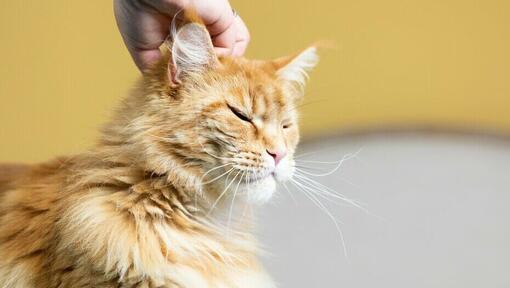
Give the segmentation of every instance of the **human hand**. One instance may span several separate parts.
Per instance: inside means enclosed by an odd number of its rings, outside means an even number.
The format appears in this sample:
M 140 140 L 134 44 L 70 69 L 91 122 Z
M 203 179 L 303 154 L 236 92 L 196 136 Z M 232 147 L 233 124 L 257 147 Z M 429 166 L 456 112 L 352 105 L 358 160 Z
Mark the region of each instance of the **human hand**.
M 249 31 L 241 18 L 235 14 L 227 0 L 114 0 L 114 7 L 115 17 L 122 37 L 136 65 L 142 71 L 155 62 L 162 56 L 158 47 L 168 38 L 171 21 L 180 10 L 190 8 L 194 9 L 205 25 L 210 34 L 216 53 L 221 56 L 243 56 L 250 39 Z

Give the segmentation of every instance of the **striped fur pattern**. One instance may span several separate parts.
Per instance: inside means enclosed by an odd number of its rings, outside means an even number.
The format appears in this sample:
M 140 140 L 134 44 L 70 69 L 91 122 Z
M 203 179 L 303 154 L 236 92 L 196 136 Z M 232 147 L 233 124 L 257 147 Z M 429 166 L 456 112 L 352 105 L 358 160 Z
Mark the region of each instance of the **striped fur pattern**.
M 315 48 L 310 48 L 298 55 L 270 61 L 226 58 L 216 59 L 206 29 L 200 23 L 189 23 L 177 30 L 179 42 L 169 42 L 169 53 L 157 64 L 145 73 L 144 77 L 122 104 L 111 121 L 104 127 L 99 143 L 87 152 L 16 170 L 0 183 L 0 287 L 246 287 L 274 287 L 274 283 L 258 263 L 256 243 L 250 234 L 253 207 L 270 199 L 278 182 L 288 180 L 293 174 L 293 154 L 299 139 L 296 106 L 301 96 L 305 74 L 316 62 Z M 285 152 L 285 156 L 276 164 L 269 152 L 277 149 Z

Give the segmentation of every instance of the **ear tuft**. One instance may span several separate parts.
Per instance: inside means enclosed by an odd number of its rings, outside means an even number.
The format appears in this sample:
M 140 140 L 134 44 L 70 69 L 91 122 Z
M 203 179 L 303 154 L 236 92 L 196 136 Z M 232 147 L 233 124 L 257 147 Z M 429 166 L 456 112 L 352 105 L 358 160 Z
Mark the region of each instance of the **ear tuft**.
M 308 72 L 312 70 L 317 64 L 319 60 L 317 53 L 317 47 L 312 46 L 300 53 L 296 56 L 288 58 L 277 60 L 277 65 L 280 67 L 277 72 L 278 77 L 283 80 L 296 83 L 300 86 L 304 86 L 308 77 Z
M 178 29 L 177 30 L 173 24 L 171 33 L 172 37 L 172 42 L 168 43 L 171 50 L 171 65 L 169 75 L 173 83 L 177 84 L 182 82 L 182 78 L 186 75 L 203 72 L 205 69 L 213 67 L 218 61 L 214 51 L 212 43 L 209 34 L 203 25 L 196 23 L 188 23 Z

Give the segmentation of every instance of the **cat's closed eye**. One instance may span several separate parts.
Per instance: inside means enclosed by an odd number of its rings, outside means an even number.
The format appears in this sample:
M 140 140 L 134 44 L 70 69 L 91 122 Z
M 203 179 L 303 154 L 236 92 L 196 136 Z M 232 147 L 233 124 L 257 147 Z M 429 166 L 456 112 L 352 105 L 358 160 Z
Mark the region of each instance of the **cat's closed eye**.
M 281 126 L 283 129 L 287 129 L 290 128 L 293 124 L 291 120 L 289 119 L 285 119 L 281 122 Z
M 251 122 L 252 119 L 243 112 L 236 108 L 232 106 L 227 104 L 230 109 L 236 116 L 242 120 L 247 122 Z

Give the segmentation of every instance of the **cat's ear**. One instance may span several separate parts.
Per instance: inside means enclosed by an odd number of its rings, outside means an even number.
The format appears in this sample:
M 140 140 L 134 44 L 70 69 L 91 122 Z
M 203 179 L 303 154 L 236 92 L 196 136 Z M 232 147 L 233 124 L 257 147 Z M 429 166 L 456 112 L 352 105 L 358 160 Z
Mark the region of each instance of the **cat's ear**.
M 297 86 L 303 88 L 308 78 L 308 72 L 314 68 L 318 62 L 319 58 L 317 53 L 317 49 L 314 45 L 304 50 L 296 55 L 280 58 L 273 61 L 273 62 L 277 69 L 276 76 L 281 80 L 288 82 Z
M 220 64 L 214 51 L 212 42 L 209 34 L 205 27 L 198 23 L 188 23 L 177 29 L 173 26 L 171 31 L 172 35 L 172 40 L 167 42 L 171 52 L 168 75 L 171 83 L 178 86 L 183 81 L 184 77 L 203 72 Z

